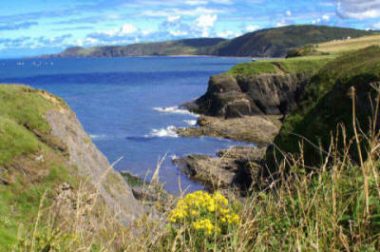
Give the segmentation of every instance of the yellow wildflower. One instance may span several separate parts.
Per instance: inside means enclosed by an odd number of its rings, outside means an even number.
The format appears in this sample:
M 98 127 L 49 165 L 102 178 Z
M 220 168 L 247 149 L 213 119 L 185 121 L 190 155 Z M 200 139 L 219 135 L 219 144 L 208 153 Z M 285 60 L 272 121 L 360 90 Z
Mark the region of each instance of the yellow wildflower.
M 184 225 L 184 227 L 190 227 L 196 231 L 201 231 L 208 235 L 213 234 L 220 234 L 227 231 L 228 225 L 237 225 L 240 221 L 240 217 L 230 207 L 228 201 L 221 193 L 217 192 L 212 195 L 203 191 L 198 191 L 186 195 L 186 196 L 178 201 L 176 208 L 171 211 L 168 217 L 169 221 L 174 224 Z

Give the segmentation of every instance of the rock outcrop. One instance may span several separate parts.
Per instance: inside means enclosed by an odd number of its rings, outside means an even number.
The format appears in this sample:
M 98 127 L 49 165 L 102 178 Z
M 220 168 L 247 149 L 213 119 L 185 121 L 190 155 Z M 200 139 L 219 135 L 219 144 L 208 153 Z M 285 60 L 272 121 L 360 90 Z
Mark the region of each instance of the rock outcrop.
M 227 119 L 218 117 L 205 116 L 201 115 L 197 122 L 197 126 L 186 128 L 178 128 L 177 133 L 182 136 L 204 136 L 219 137 L 241 141 L 248 142 L 253 142 L 258 145 L 266 145 L 272 142 L 279 131 L 281 126 L 280 116 L 245 116 L 238 118 L 231 118 Z
M 213 116 L 232 118 L 241 117 L 247 115 L 284 115 L 291 111 L 295 108 L 304 87 L 309 80 L 311 76 L 303 73 L 297 74 L 267 74 L 247 76 L 235 76 L 224 74 L 213 76 L 210 79 L 207 92 L 201 97 L 195 101 L 184 105 L 188 109 L 197 113 Z
M 76 116 L 71 110 L 49 110 L 45 117 L 51 128 L 51 134 L 58 139 L 65 145 L 70 164 L 76 166 L 80 176 L 86 179 L 98 192 L 101 198 L 115 215 L 120 220 L 127 225 L 143 212 L 142 206 L 134 197 L 131 189 L 119 173 L 115 172 L 104 155 L 98 150 L 82 127 Z
M 210 191 L 219 190 L 227 190 L 231 189 L 235 190 L 242 195 L 245 195 L 251 187 L 260 182 L 259 177 L 261 173 L 261 168 L 259 164 L 261 159 L 265 153 L 265 149 L 261 148 L 245 147 L 235 147 L 230 149 L 219 151 L 216 158 L 205 155 L 190 155 L 180 158 L 174 159 L 173 162 L 186 174 L 192 179 L 203 183 Z

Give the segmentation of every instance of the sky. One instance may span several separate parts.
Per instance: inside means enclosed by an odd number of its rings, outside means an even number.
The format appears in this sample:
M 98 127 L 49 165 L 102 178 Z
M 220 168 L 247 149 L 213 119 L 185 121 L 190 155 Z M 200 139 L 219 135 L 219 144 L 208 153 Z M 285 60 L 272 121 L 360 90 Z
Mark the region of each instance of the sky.
M 0 0 L 0 58 L 28 56 L 55 53 L 71 46 L 86 46 L 130 44 L 138 42 L 159 41 L 199 37 L 217 37 L 232 38 L 248 32 L 271 27 L 277 27 L 295 24 L 314 24 L 380 30 L 380 0 L 14 0 Z

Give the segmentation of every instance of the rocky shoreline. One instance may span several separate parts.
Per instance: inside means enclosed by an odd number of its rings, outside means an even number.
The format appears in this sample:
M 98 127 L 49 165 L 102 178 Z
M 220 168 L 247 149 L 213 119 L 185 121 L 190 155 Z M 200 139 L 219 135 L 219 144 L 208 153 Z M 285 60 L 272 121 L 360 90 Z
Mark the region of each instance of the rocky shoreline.
M 272 143 L 279 132 L 282 125 L 282 121 L 286 114 L 295 109 L 304 87 L 310 78 L 308 74 L 292 74 L 281 73 L 277 74 L 264 74 L 253 76 L 235 76 L 227 74 L 222 74 L 210 77 L 207 92 L 195 101 L 184 104 L 183 107 L 200 115 L 196 126 L 187 128 L 181 128 L 176 131 L 181 136 L 206 136 L 219 137 L 251 143 L 255 143 L 256 147 L 246 147 L 238 146 L 218 152 L 215 157 L 204 155 L 190 155 L 173 160 L 174 164 L 192 179 L 201 182 L 209 191 L 222 190 L 231 190 L 244 197 L 253 187 L 260 187 L 264 157 L 268 145 Z
M 209 191 L 213 191 L 217 190 L 221 191 L 226 190 L 231 190 L 244 197 L 251 187 L 259 182 L 260 172 L 260 162 L 265 152 L 265 148 L 245 147 L 236 146 L 229 149 L 219 151 L 216 157 L 212 157 L 205 155 L 198 155 L 196 154 L 174 159 L 173 162 L 186 174 L 193 180 L 201 182 Z
M 182 128 L 177 129 L 177 134 L 181 136 L 188 136 L 192 137 L 203 136 L 219 137 L 239 141 L 254 143 L 259 146 L 265 146 L 273 141 L 274 138 L 278 133 L 281 126 L 281 116 L 275 115 L 263 116 L 257 115 L 249 116 L 245 116 L 238 118 L 225 119 L 220 117 L 204 116 L 203 115 L 199 117 L 196 127 Z

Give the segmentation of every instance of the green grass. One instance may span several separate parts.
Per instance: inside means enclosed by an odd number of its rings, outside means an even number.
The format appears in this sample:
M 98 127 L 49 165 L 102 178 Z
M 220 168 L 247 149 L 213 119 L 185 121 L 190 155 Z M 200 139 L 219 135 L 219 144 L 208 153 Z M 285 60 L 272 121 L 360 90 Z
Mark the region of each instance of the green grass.
M 278 148 L 286 152 L 295 153 L 299 153 L 299 142 L 303 137 L 317 146 L 321 145 L 326 151 L 330 143 L 330 133 L 337 133 L 337 125 L 342 124 L 346 125 L 347 129 L 347 136 L 350 140 L 353 134 L 352 124 L 351 120 L 352 116 L 352 104 L 351 97 L 348 95 L 350 87 L 355 87 L 357 100 L 358 111 L 357 116 L 360 121 L 362 130 L 367 131 L 369 126 L 368 119 L 372 114 L 369 93 L 374 101 L 375 90 L 371 87 L 371 83 L 376 82 L 380 80 L 380 47 L 370 47 L 362 50 L 344 55 L 329 63 L 319 71 L 306 86 L 305 91 L 301 99 L 301 103 L 298 109 L 287 117 L 281 130 L 275 141 Z M 324 159 L 324 155 L 320 154 L 318 148 L 306 143 L 304 149 L 306 158 L 309 164 L 317 164 Z
M 28 178 L 21 175 L 17 175 L 14 182 L 10 185 L 0 185 L 0 251 L 9 251 L 16 244 L 17 240 L 18 229 L 30 230 L 33 226 L 36 216 L 39 210 L 39 205 L 43 194 L 47 192 L 47 197 L 45 203 L 47 207 L 51 202 L 50 197 L 53 192 L 53 188 L 64 181 L 70 183 L 74 183 L 75 177 L 69 176 L 68 170 L 64 167 L 55 164 L 50 167 L 47 176 L 40 178 L 37 182 L 31 183 Z
M 340 54 L 351 51 L 363 49 L 370 46 L 380 46 L 380 35 L 372 35 L 370 36 L 366 36 L 357 38 L 353 38 L 348 40 L 338 40 L 317 44 L 316 45 L 316 50 L 319 52 L 333 54 Z
M 0 182 L 0 251 L 10 251 L 13 245 L 16 243 L 18 230 L 22 225 L 24 229 L 30 230 L 33 225 L 34 219 L 38 211 L 41 196 L 46 192 L 52 192 L 51 190 L 64 181 L 69 183 L 75 180 L 75 176 L 68 176 L 68 168 L 64 166 L 63 159 L 58 151 L 53 150 L 42 141 L 40 137 L 48 138 L 50 134 L 50 128 L 47 122 L 44 118 L 44 114 L 51 109 L 59 109 L 59 106 L 65 106 L 58 97 L 53 101 L 43 97 L 43 93 L 25 86 L 15 85 L 0 85 L 0 178 L 8 182 L 4 184 Z M 44 162 L 40 163 L 36 162 L 31 154 L 35 154 L 44 155 Z
M 33 134 L 24 127 L 19 125 L 14 121 L 4 117 L 0 117 L 0 154 L 0 165 L 6 164 L 11 161 L 16 157 L 26 154 L 36 152 L 39 148 L 39 143 L 34 134 Z
M 39 149 L 39 143 L 37 137 L 31 132 L 34 131 L 43 134 L 48 134 L 50 129 L 50 128 L 43 116 L 48 110 L 54 108 L 55 106 L 36 91 L 25 86 L 7 85 L 0 85 L 0 154 L 0 165 L 3 165 L 9 162 L 17 156 L 35 152 Z
M 276 74 L 307 73 L 313 74 L 323 67 L 326 64 L 334 58 L 331 56 L 311 56 L 307 57 L 301 57 L 285 59 L 265 60 L 259 60 L 254 62 L 246 63 L 239 64 L 231 68 L 227 73 L 237 76 L 238 75 L 242 75 L 247 76 L 263 74 Z
M 121 174 L 128 184 L 129 185 L 132 187 L 143 186 L 145 184 L 144 180 L 138 177 L 127 172 L 122 172 Z

